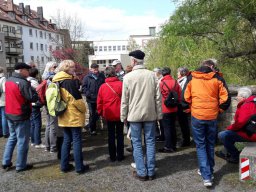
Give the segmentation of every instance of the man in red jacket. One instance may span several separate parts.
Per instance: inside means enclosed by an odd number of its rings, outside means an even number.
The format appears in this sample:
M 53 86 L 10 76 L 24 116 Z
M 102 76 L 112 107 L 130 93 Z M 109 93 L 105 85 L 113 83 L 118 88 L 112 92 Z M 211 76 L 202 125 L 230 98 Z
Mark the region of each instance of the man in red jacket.
M 232 163 L 239 163 L 239 153 L 240 153 L 235 146 L 235 142 L 256 142 L 256 133 L 252 134 L 253 135 L 248 134 L 244 128 L 251 116 L 256 114 L 256 96 L 250 96 L 252 95 L 252 91 L 247 87 L 243 87 L 238 90 L 237 99 L 238 103 L 237 108 L 234 119 L 234 123 L 227 127 L 227 130 L 219 133 L 218 136 L 224 145 L 224 146 L 228 153 L 226 154 L 225 155 L 222 151 L 218 151 L 214 154 L 219 157 L 225 159 L 227 162 Z

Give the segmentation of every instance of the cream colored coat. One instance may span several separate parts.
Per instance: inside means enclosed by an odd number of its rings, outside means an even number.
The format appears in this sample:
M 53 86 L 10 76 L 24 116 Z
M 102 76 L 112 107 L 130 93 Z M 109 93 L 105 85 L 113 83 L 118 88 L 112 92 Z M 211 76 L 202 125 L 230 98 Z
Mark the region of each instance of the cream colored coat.
M 133 71 L 124 76 L 123 85 L 122 97 L 121 104 L 121 121 L 127 120 L 129 122 L 138 122 L 153 121 L 157 120 L 162 119 L 161 99 L 161 95 L 158 84 L 153 72 L 148 70 L 142 65 L 137 65 L 133 67 Z

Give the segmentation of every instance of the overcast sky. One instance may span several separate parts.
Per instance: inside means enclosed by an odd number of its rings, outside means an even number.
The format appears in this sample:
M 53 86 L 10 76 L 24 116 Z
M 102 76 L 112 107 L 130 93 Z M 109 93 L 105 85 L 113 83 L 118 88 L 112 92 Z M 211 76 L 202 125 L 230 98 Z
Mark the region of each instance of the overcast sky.
M 169 17 L 174 11 L 175 7 L 171 0 L 14 0 L 15 5 L 22 2 L 26 5 L 30 5 L 31 9 L 36 10 L 38 6 L 42 6 L 44 11 L 44 17 L 49 20 L 53 16 L 55 16 L 58 9 L 62 10 L 71 15 L 77 15 L 83 23 L 85 31 L 85 36 L 87 40 L 121 40 L 128 39 L 129 35 L 145 35 L 149 33 L 148 27 L 155 26 L 159 29 L 161 25 L 167 21 Z

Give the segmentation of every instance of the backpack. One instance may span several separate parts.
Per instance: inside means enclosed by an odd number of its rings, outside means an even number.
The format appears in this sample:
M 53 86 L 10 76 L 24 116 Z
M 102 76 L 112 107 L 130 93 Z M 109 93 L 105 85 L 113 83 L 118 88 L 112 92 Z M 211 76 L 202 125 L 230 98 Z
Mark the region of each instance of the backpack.
M 256 132 L 256 114 L 253 114 L 249 119 L 244 128 L 245 131 L 250 138 L 253 134 L 255 134 Z M 251 102 L 255 102 L 254 103 L 256 107 L 256 98 L 253 98 L 255 99 Z
M 61 82 L 52 82 L 48 87 L 46 91 L 46 95 L 47 107 L 48 111 L 51 116 L 58 116 L 64 113 L 66 109 L 67 105 L 65 101 L 62 100 L 60 92 L 60 87 L 59 87 Z
M 179 101 L 178 100 L 178 94 L 175 90 L 177 82 L 175 80 L 175 84 L 174 86 L 170 91 L 170 89 L 164 81 L 163 80 L 163 84 L 168 88 L 169 92 L 167 97 L 164 101 L 165 106 L 169 108 L 178 106 Z
M 37 87 L 36 89 L 39 99 L 40 104 L 42 105 L 46 105 L 46 96 L 47 84 L 47 80 L 43 80 Z

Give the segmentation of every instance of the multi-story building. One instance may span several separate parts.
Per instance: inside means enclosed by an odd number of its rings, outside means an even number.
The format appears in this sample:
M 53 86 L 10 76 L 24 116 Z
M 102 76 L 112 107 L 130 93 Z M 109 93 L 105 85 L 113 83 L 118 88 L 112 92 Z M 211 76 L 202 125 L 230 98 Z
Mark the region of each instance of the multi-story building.
M 41 71 L 43 70 L 47 62 L 53 60 L 52 55 L 52 50 L 58 49 L 63 46 L 64 40 L 64 35 L 57 28 L 55 24 L 50 21 L 46 20 L 43 16 L 43 7 L 37 7 L 37 11 L 31 10 L 29 5 L 24 6 L 24 3 L 19 3 L 19 5 L 14 4 L 12 0 L 0 0 L 0 25 L 1 31 L 5 33 L 6 64 L 7 70 L 9 72 L 13 71 L 13 66 L 18 62 L 35 62 L 38 66 Z
M 149 27 L 149 34 L 147 35 L 130 35 L 128 40 L 109 40 L 93 41 L 94 53 L 94 55 L 89 55 L 89 64 L 90 66 L 93 62 L 99 65 L 100 69 L 104 69 L 107 66 L 111 65 L 112 61 L 117 59 L 121 61 L 122 62 L 122 66 L 125 67 L 129 64 L 130 64 L 130 59 L 128 55 L 130 51 L 138 49 L 142 49 L 143 50 L 146 46 L 148 41 L 155 38 L 155 27 Z
M 6 55 L 4 45 L 5 40 L 4 39 L 4 33 L 0 32 L 0 66 L 4 68 L 5 70 L 6 68 Z

